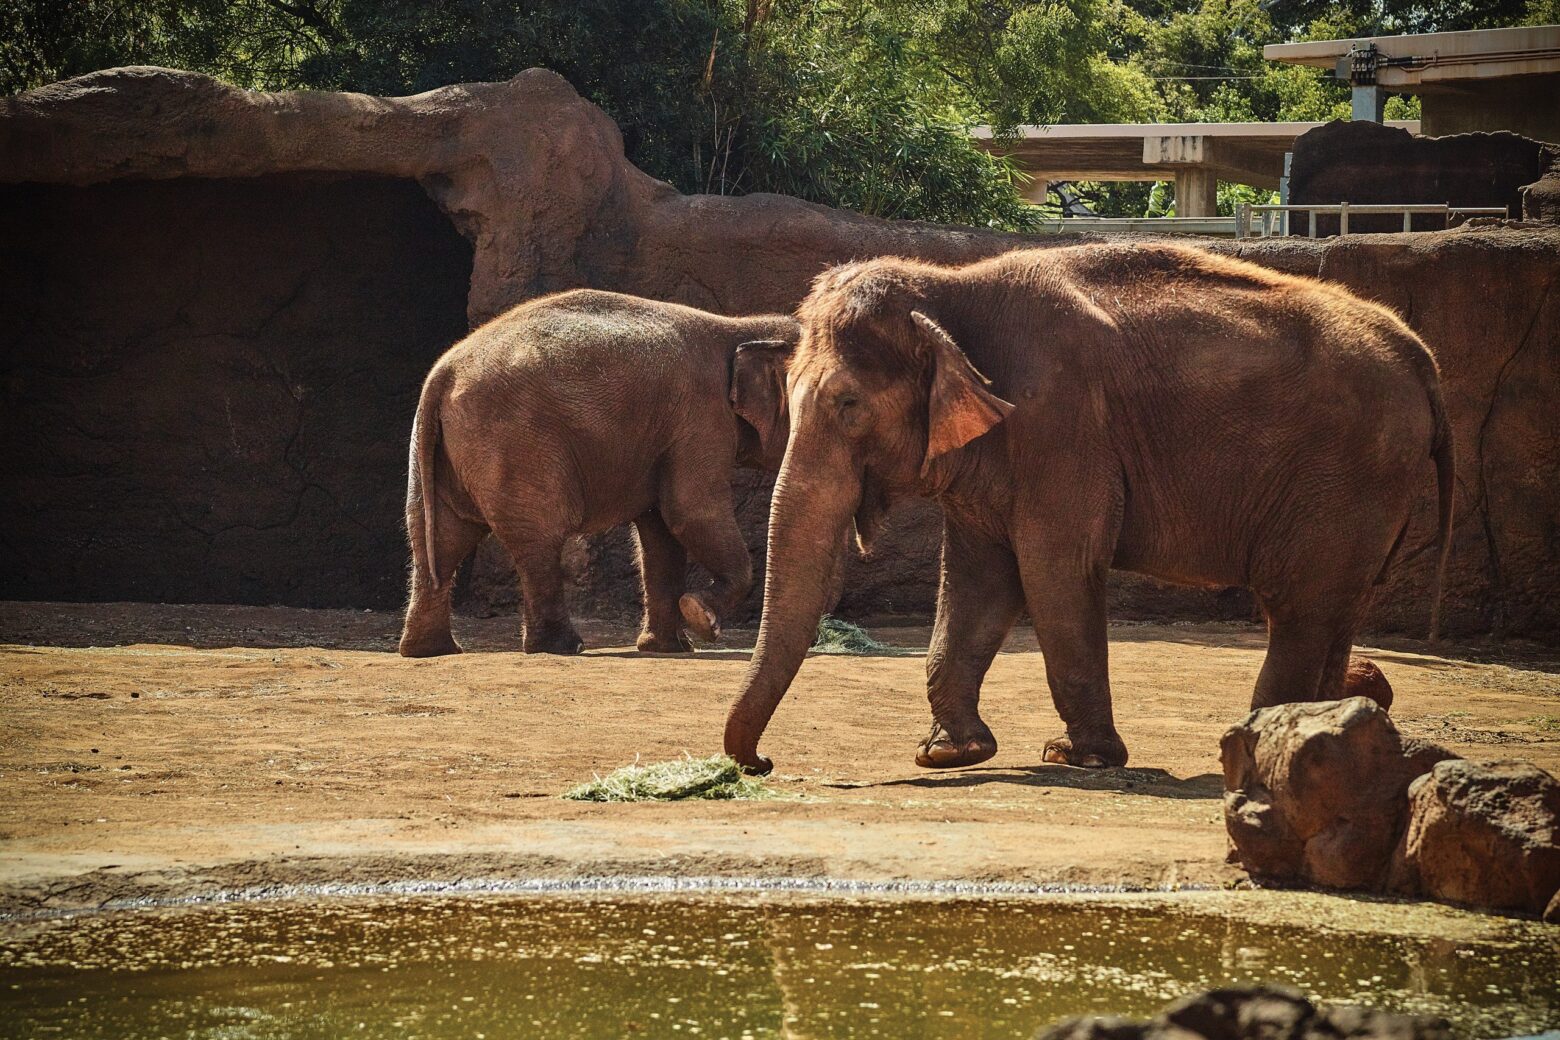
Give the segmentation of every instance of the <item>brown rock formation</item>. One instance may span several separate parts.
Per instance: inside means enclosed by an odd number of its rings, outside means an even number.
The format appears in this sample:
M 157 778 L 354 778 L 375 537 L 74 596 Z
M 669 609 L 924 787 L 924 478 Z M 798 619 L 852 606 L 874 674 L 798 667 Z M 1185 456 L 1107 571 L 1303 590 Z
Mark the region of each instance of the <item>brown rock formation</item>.
M 1295 141 L 1290 180 L 1290 202 L 1297 205 L 1314 204 L 1418 203 L 1478 207 L 1506 207 L 1510 218 L 1524 216 L 1524 188 L 1540 180 L 1560 154 L 1560 148 L 1505 131 L 1431 137 L 1412 134 L 1402 129 L 1364 121 L 1334 121 L 1304 133 Z M 1354 216 L 1350 219 L 1351 232 L 1401 230 L 1401 216 Z M 1440 216 L 1420 215 L 1413 218 L 1416 231 L 1445 228 L 1445 221 Z M 1336 234 L 1337 217 L 1321 217 L 1318 222 L 1319 234 Z
M 27 446 L 6 463 L 5 494 L 29 505 L 0 519 L 0 595 L 83 599 L 138 598 L 390 606 L 399 601 L 406 557 L 399 530 L 409 405 L 422 369 L 463 330 L 449 320 L 451 297 L 472 324 L 539 293 L 579 286 L 608 288 L 735 313 L 791 308 L 817 273 L 837 261 L 889 252 L 957 263 L 1017 247 L 1078 242 L 870 219 L 776 196 L 685 197 L 627 164 L 614 124 L 553 74 L 534 69 L 507 83 L 460 85 L 401 100 L 319 92 L 247 93 L 195 74 L 137 67 L 95 74 L 0 101 L 0 327 L 7 443 Z M 1334 241 L 1209 244 L 1277 268 L 1320 276 L 1398 308 L 1440 356 L 1459 455 L 1459 516 L 1447 617 L 1451 633 L 1503 632 L 1560 641 L 1560 434 L 1552 420 L 1560 395 L 1560 229 L 1498 229 Z M 854 564 L 842 610 L 856 615 L 931 611 L 940 536 L 935 506 L 906 505 L 871 561 Z M 1424 498 L 1370 623 L 1376 628 L 1425 631 L 1432 574 L 1433 481 L 1426 461 Z M 586 612 L 633 612 L 636 596 L 628 541 L 620 532 L 592 540 L 571 554 L 577 605 Z M 1113 598 L 1117 617 L 1246 617 L 1252 608 L 1244 593 L 1181 590 L 1123 576 Z M 467 609 L 506 610 L 516 596 L 501 551 L 480 549 L 463 593 Z M 762 548 L 769 485 L 744 477 L 736 489 L 751 547 Z
M 1431 745 L 1405 744 L 1383 709 L 1362 696 L 1346 700 L 1282 705 L 1253 712 L 1244 723 L 1229 730 L 1221 742 L 1227 829 L 1242 866 L 1257 879 L 1347 889 L 1377 889 L 1382 885 L 1402 828 L 1408 784 L 1449 753 Z
M 1522 215 L 1525 220 L 1560 224 L 1560 149 L 1555 149 L 1555 153 L 1542 177 L 1522 188 Z
M 1409 822 L 1394 856 L 1388 890 L 1410 895 L 1419 893 L 1445 901 L 1542 915 L 1560 895 L 1560 782 L 1530 763 L 1515 761 L 1480 763 L 1456 759 L 1441 761 L 1408 788 Z
M 1447 1021 L 1431 1016 L 1398 1014 L 1352 1006 L 1319 1008 L 1297 991 L 1282 986 L 1262 985 L 1212 990 L 1188 996 L 1176 1002 L 1145 1023 L 1115 1018 L 1081 1018 L 1064 1021 L 1039 1032 L 1035 1040 L 1368 1040 L 1451 1040 L 1453 1033 Z
M 1479 764 L 1460 759 L 1433 745 L 1402 739 L 1383 709 L 1361 696 L 1338 701 L 1289 704 L 1258 710 L 1225 734 L 1220 748 L 1225 780 L 1225 818 L 1234 858 L 1258 880 L 1419 896 L 1484 908 L 1544 915 L 1546 920 L 1560 919 L 1560 782 L 1530 763 L 1510 761 Z

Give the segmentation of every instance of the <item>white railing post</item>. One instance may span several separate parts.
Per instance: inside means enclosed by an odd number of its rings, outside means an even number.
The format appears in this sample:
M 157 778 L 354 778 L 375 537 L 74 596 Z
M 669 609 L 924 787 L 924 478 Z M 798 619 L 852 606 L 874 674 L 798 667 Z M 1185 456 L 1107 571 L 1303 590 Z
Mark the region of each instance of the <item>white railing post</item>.
M 1349 203 L 1345 201 L 1339 205 L 1339 237 L 1347 236 L 1349 233 L 1349 223 L 1348 219 Z

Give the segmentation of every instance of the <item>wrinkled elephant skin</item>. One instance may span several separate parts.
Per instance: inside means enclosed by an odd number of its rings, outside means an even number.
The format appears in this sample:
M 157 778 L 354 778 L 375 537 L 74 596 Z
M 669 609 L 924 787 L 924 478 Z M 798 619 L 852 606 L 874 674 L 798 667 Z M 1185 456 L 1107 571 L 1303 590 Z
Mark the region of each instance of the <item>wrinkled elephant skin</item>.
M 1331 286 L 1188 248 L 1165 245 L 1092 245 L 1016 252 L 959 268 L 886 258 L 838 267 L 820 277 L 798 312 L 805 331 L 787 372 L 791 433 L 771 507 L 764 607 L 756 653 L 726 729 L 726 751 L 751 768 L 764 767 L 756 744 L 804 658 L 845 529 L 874 530 L 876 516 L 898 497 L 931 497 L 944 511 L 941 585 L 928 664 L 928 696 L 936 728 L 915 756 L 921 766 L 972 765 L 996 750 L 978 710 L 979 689 L 991 661 L 1022 612 L 1033 619 L 1054 704 L 1066 730 L 1042 750 L 1046 762 L 1095 767 L 1123 766 L 1128 750 L 1114 726 L 1107 666 L 1105 578 L 1112 567 L 1190 586 L 1251 588 L 1268 620 L 1269 646 L 1251 706 L 1338 698 L 1346 688 L 1389 700 L 1391 687 L 1370 668 L 1348 674 L 1354 634 L 1401 541 L 1424 486 L 1437 488 L 1442 569 L 1450 532 L 1453 458 L 1436 362 L 1397 314 Z
M 422 390 L 412 437 L 407 519 L 413 559 L 411 593 L 399 652 L 420 657 L 461 652 L 450 631 L 451 588 L 457 568 L 490 531 L 514 560 L 523 592 L 525 652 L 575 654 L 584 646 L 566 610 L 561 552 L 566 539 L 632 522 L 636 528 L 644 601 L 644 627 L 636 645 L 645 653 L 681 653 L 693 649 L 683 623 L 707 640 L 719 637 L 720 617 L 743 599 L 752 584 L 752 563 L 734 515 L 731 476 L 735 464 L 773 470 L 782 454 L 786 432 L 783 366 L 798 336 L 794 319 L 777 315 L 732 319 L 681 306 L 592 290 L 575 290 L 523 304 L 482 327 L 435 363 Z M 684 592 L 687 559 L 701 563 L 715 578 L 708 589 Z

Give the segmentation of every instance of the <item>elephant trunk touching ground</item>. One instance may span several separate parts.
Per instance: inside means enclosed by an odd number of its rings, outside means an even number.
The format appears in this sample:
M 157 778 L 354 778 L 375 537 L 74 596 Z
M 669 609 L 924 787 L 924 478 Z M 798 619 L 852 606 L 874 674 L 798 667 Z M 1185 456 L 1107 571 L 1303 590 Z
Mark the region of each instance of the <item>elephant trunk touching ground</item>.
M 813 640 L 820 619 L 837 592 L 835 579 L 843 566 L 847 529 L 861 497 L 862 478 L 846 444 L 830 437 L 831 431 L 816 421 L 793 428 L 771 503 L 764 599 L 759 634 L 742 695 L 729 713 L 724 740 L 725 752 L 749 771 L 768 773 L 773 764 L 757 752 L 758 741 L 797 672 Z M 804 383 L 794 392 L 793 401 L 810 391 Z
M 1045 680 L 1066 731 L 1043 748 L 1044 761 L 1090 767 L 1123 766 L 1128 751 L 1114 723 L 1108 673 L 1106 574 L 1119 568 L 1179 584 L 1251 588 L 1268 620 L 1269 646 L 1251 706 L 1338 698 L 1348 687 L 1353 636 L 1406 536 L 1424 472 L 1433 461 L 1440 498 L 1438 541 L 1444 566 L 1455 467 L 1434 358 L 1396 314 L 1337 289 L 1180 246 L 1082 246 L 1014 253 L 958 269 L 885 258 L 836 268 L 820 277 L 798 311 L 802 336 L 786 372 L 791 430 L 771 518 L 766 599 L 759 641 L 743 692 L 727 721 L 726 750 L 748 769 L 769 769 L 756 743 L 806 654 L 853 511 L 858 535 L 868 537 L 891 497 L 927 496 L 942 505 L 945 526 L 938 608 L 927 662 L 932 731 L 918 746 L 916 763 L 937 768 L 974 765 L 996 755 L 997 741 L 977 711 L 984 676 L 1018 617 L 1028 614 L 1045 661 Z

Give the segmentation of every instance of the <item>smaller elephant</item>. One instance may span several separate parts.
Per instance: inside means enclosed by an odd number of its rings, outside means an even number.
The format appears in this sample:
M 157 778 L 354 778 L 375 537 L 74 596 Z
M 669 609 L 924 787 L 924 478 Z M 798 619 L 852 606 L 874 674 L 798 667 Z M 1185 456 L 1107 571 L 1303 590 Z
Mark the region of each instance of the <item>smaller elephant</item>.
M 735 518 L 730 479 L 734 464 L 776 471 L 788 437 L 783 367 L 800 334 L 795 319 L 782 315 L 729 318 L 683 306 L 602 291 L 576 290 L 526 302 L 473 332 L 436 361 L 422 389 L 411 439 L 407 517 L 412 563 L 410 598 L 399 648 L 402 656 L 423 657 L 462 652 L 450 629 L 451 587 L 458 567 L 488 531 L 496 535 L 516 565 L 523 597 L 523 648 L 528 653 L 578 654 L 584 645 L 567 612 L 560 555 L 567 538 L 634 522 L 644 597 L 644 626 L 636 645 L 643 652 L 691 652 L 687 630 L 709 641 L 719 638 L 722 617 L 744 599 L 752 584 L 752 562 Z M 684 593 L 686 563 L 690 556 L 714 576 L 709 589 Z

